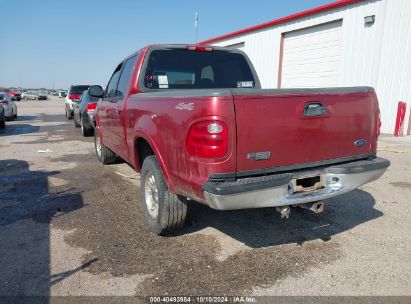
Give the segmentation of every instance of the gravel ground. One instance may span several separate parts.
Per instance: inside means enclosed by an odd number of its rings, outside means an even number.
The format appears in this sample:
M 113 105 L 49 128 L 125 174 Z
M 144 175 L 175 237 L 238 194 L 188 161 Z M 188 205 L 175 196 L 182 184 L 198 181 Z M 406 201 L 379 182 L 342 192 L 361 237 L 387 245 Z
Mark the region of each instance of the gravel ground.
M 189 206 L 189 217 L 187 226 L 179 236 L 160 237 L 150 233 L 146 225 L 139 197 L 139 176 L 125 163 L 104 166 L 96 162 L 92 138 L 83 138 L 72 122 L 64 119 L 64 101 L 52 98 L 47 101 L 18 101 L 19 116 L 0 133 L 0 295 L 256 295 L 411 295 L 411 206 L 411 137 L 398 138 L 383 136 L 380 141 L 380 155 L 391 160 L 391 166 L 381 179 L 352 192 L 327 202 L 325 214 L 317 215 L 299 209 L 293 210 L 289 220 L 282 220 L 273 209 L 246 210 L 219 212 L 194 203 Z

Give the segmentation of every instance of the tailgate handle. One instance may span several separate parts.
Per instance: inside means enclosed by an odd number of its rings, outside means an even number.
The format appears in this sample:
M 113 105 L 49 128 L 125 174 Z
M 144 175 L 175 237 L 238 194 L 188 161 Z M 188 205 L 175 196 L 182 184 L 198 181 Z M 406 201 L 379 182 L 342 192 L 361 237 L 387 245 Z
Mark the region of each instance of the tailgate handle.
M 325 114 L 326 114 L 327 110 L 326 106 L 325 106 L 320 102 L 309 102 L 305 105 L 304 110 L 304 116 L 312 117 L 317 116 L 321 116 Z

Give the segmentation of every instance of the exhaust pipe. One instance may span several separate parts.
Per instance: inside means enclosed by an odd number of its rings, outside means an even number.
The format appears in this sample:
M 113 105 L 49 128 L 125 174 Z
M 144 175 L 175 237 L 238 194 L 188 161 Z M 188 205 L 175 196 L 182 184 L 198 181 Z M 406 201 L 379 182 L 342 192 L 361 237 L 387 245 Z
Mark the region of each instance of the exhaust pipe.
M 303 204 L 299 204 L 298 207 L 305 209 L 311 210 L 313 212 L 317 214 L 325 212 L 324 211 L 324 207 L 325 209 L 324 203 L 321 201 L 317 201 L 319 202 L 307 203 Z

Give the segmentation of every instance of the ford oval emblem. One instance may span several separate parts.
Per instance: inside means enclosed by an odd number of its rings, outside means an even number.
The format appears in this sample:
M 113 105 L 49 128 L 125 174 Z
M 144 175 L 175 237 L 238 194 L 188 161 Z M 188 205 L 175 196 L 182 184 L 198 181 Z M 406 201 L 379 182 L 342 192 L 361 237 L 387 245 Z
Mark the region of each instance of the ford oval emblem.
M 367 140 L 363 139 L 360 139 L 356 141 L 355 140 L 354 145 L 357 147 L 363 147 L 365 144 L 366 146 Z

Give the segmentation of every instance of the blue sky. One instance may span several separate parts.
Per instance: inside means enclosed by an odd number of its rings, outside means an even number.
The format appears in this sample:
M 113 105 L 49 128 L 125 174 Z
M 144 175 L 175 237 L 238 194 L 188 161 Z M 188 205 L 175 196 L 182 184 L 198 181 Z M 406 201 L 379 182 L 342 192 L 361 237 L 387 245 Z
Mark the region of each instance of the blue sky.
M 114 68 L 124 57 L 147 44 L 158 43 L 193 43 L 195 39 L 194 20 L 194 11 L 199 13 L 199 40 L 203 40 L 331 2 L 333 0 L 260 0 L 256 1 L 232 0 L 159 0 L 155 1 L 119 0 L 0 0 L 1 21 L 0 26 L 0 86 L 44 87 L 65 88 L 72 84 L 92 83 L 105 85 Z

